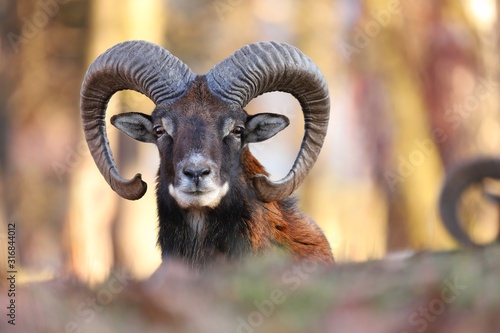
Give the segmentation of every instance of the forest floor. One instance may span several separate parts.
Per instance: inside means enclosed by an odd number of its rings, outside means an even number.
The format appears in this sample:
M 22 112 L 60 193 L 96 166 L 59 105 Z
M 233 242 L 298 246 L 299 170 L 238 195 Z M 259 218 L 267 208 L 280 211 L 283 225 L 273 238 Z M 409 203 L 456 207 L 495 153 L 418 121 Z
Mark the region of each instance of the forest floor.
M 79 332 L 201 332 L 206 333 L 245 332 L 293 333 L 298 332 L 365 332 L 376 333 L 451 332 L 455 333 L 488 332 L 500 332 L 500 246 L 494 245 L 478 249 L 437 252 L 422 252 L 403 259 L 388 259 L 359 263 L 346 263 L 327 268 L 307 262 L 293 262 L 276 257 L 254 259 L 237 266 L 226 267 L 195 273 L 175 262 L 166 262 L 146 281 L 134 281 L 121 269 L 114 269 L 106 281 L 92 288 L 75 280 L 59 278 L 51 281 L 15 284 L 15 297 L 9 297 L 9 284 L 0 284 L 0 332 L 46 333 Z M 14 324 L 7 308 L 13 298 L 15 303 Z

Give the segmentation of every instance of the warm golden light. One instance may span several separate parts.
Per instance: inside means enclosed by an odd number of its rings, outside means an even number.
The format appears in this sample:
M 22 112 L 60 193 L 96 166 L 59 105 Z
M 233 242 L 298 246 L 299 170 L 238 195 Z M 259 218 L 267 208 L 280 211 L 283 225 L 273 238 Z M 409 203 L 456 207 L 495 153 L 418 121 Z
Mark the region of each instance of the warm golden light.
M 467 0 L 467 6 L 472 18 L 476 21 L 479 27 L 483 29 L 490 29 L 495 22 L 497 16 L 496 3 L 494 0 Z

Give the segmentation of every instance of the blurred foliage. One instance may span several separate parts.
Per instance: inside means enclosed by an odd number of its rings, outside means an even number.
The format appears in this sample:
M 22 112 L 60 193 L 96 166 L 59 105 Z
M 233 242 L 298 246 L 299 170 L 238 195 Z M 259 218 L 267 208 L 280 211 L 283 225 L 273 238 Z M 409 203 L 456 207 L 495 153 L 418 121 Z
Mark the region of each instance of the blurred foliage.
M 498 284 L 500 247 L 494 246 L 470 252 L 457 251 L 436 253 L 422 253 L 404 260 L 396 259 L 346 264 L 329 269 L 305 262 L 290 262 L 285 258 L 273 256 L 249 260 L 237 266 L 226 267 L 195 273 L 175 262 L 166 261 L 152 277 L 144 281 L 135 281 L 127 271 L 114 270 L 106 280 L 92 288 L 68 279 L 23 284 L 18 291 L 18 305 L 15 329 L 25 333 L 38 332 L 190 332 L 353 332 L 468 332 L 497 332 L 500 328 L 498 309 L 500 305 L 500 288 Z M 10 332 L 6 320 L 0 320 L 0 330 Z M 0 287 L 0 303 L 5 303 L 6 293 Z

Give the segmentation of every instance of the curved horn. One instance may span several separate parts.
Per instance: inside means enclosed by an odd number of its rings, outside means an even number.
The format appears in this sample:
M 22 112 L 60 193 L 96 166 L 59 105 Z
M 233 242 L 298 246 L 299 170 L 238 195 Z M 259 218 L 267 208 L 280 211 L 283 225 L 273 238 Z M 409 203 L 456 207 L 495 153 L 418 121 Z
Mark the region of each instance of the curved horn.
M 261 42 L 245 46 L 217 65 L 207 75 L 207 80 L 211 89 L 227 102 L 243 107 L 258 95 L 273 91 L 280 91 L 292 94 L 299 102 L 303 112 L 305 123 L 305 132 L 300 149 L 292 168 L 284 178 L 278 181 L 271 181 L 266 175 L 256 175 L 254 179 L 254 185 L 260 198 L 265 201 L 273 201 L 282 199 L 288 196 L 299 186 L 314 164 L 322 147 L 327 130 L 330 106 L 328 89 L 326 81 L 319 69 L 313 62 L 298 49 L 287 44 L 274 42 Z
M 450 172 L 445 181 L 439 199 L 439 206 L 440 214 L 444 224 L 451 235 L 457 239 L 461 243 L 466 246 L 472 247 L 476 245 L 464 231 L 461 226 L 458 211 L 461 196 L 467 187 L 479 182 L 486 178 L 500 179 L 500 159 L 496 158 L 483 158 L 470 161 L 459 166 Z
M 108 101 L 114 93 L 121 90 L 130 89 L 144 94 L 157 105 L 167 100 L 180 96 L 186 89 L 195 76 L 187 66 L 166 50 L 156 45 L 143 41 L 130 41 L 115 45 L 97 58 L 90 66 L 85 76 L 81 90 L 81 114 L 86 140 L 92 155 L 101 173 L 113 190 L 126 199 L 135 200 L 141 198 L 146 192 L 147 184 L 142 181 L 140 173 L 130 180 L 120 176 L 113 158 L 106 133 L 105 114 Z

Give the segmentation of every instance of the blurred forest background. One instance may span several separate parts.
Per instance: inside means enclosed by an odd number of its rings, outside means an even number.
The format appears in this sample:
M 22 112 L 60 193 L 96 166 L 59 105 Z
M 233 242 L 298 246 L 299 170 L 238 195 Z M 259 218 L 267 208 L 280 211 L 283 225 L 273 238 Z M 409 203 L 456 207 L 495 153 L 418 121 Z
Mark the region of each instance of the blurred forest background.
M 246 43 L 264 40 L 277 40 L 295 45 L 315 61 L 328 79 L 332 101 L 331 120 L 327 140 L 316 166 L 297 193 L 304 211 L 318 222 L 328 237 L 337 260 L 341 262 L 379 258 L 390 252 L 412 249 L 449 249 L 457 246 L 443 227 L 437 212 L 437 200 L 445 172 L 464 159 L 487 154 L 500 155 L 499 60 L 500 45 L 498 21 L 500 1 L 490 0 L 317 0 L 313 1 L 283 0 L 105 0 L 0 0 L 0 245 L 5 248 L 7 223 L 16 223 L 18 258 L 24 277 L 32 279 L 48 277 L 63 273 L 72 273 L 89 282 L 102 281 L 114 266 L 124 266 L 140 279 L 150 275 L 160 263 L 160 254 L 156 244 L 156 207 L 153 187 L 159 157 L 154 146 L 133 142 L 110 126 L 108 135 L 122 174 L 129 177 L 140 171 L 149 185 L 149 191 L 143 199 L 133 203 L 122 199 L 109 188 L 93 162 L 83 137 L 79 112 L 79 91 L 87 66 L 102 52 L 122 40 L 143 39 L 162 45 L 201 75 Z M 270 142 L 253 145 L 251 149 L 276 178 L 283 176 L 292 165 L 302 137 L 303 123 L 298 103 L 287 94 L 271 93 L 255 99 L 248 107 L 248 112 L 273 112 L 286 114 L 293 124 Z M 477 241 L 487 241 L 494 238 L 497 228 L 495 207 L 485 207 L 470 219 L 469 229 Z M 153 104 L 139 93 L 120 92 L 112 98 L 107 115 L 129 111 L 152 112 Z M 0 268 L 5 267 L 5 250 L 0 250 Z

